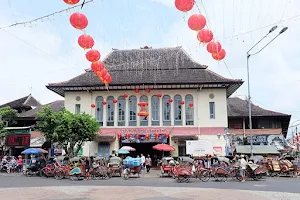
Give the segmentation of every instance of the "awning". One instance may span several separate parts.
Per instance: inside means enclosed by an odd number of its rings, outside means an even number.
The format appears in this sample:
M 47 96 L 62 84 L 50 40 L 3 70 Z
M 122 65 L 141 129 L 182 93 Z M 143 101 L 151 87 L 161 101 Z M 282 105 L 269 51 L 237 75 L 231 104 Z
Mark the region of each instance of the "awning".
M 175 141 L 179 141 L 192 140 L 197 140 L 197 136 L 193 135 L 174 135 L 176 136 L 171 136 L 171 140 Z
M 253 154 L 280 154 L 280 153 L 276 148 L 275 146 L 259 145 L 253 145 Z M 244 145 L 242 146 L 236 146 L 235 149 L 236 153 L 249 154 L 251 154 L 251 145 Z
M 31 137 L 30 142 L 30 147 L 42 147 L 42 145 L 46 142 L 46 138 L 44 137 Z

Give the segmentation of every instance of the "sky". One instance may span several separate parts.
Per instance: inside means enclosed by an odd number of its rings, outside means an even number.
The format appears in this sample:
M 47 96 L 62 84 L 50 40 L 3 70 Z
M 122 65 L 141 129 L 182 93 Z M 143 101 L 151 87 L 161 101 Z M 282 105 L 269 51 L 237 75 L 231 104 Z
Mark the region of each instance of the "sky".
M 292 115 L 291 123 L 300 119 L 300 107 L 298 103 L 300 99 L 300 94 L 297 89 L 300 84 L 300 59 L 298 55 L 300 51 L 300 10 L 300 1 L 296 0 L 196 0 L 196 5 L 193 10 L 185 14 L 177 10 L 174 5 L 174 0 L 95 0 L 91 3 L 85 5 L 82 9 L 78 8 L 31 23 L 5 28 L 1 28 L 16 23 L 34 19 L 69 7 L 62 0 L 48 1 L 32 0 L 28 1 L 12 0 L 3 0 L 0 9 L 0 83 L 0 104 L 31 94 L 43 104 L 63 98 L 45 88 L 48 83 L 65 81 L 83 73 L 85 69 L 89 68 L 89 63 L 85 60 L 84 51 L 77 45 L 77 38 L 81 33 L 69 24 L 69 17 L 71 13 L 79 11 L 85 14 L 90 22 L 85 31 L 95 38 L 95 47 L 102 53 L 102 60 L 113 48 L 122 49 L 130 49 L 148 46 L 155 48 L 182 46 L 195 61 L 208 66 L 210 70 L 228 78 L 243 79 L 246 83 L 233 95 L 245 99 L 247 94 L 246 52 L 269 31 L 272 26 L 277 25 L 277 29 L 258 45 L 251 53 L 256 52 L 278 34 L 283 27 L 287 26 L 288 30 L 277 38 L 258 54 L 250 58 L 249 62 L 250 70 L 250 82 L 251 94 L 253 103 L 264 108 Z M 215 40 L 219 41 L 227 53 L 225 61 L 218 62 L 213 59 L 204 46 L 199 44 L 196 37 L 196 33 L 188 28 L 187 23 L 189 15 L 201 12 L 207 19 L 207 27 L 213 31 Z

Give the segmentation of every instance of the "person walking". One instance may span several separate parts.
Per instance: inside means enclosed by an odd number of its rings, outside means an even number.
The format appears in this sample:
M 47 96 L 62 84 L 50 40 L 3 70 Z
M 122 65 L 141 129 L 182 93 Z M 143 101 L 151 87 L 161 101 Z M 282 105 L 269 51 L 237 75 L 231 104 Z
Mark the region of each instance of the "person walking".
M 23 168 L 23 162 L 21 154 L 20 156 L 19 154 L 17 162 L 18 166 L 18 172 L 21 173 Z
M 242 177 L 242 182 L 245 182 L 246 176 L 246 168 L 248 163 L 247 162 L 245 159 L 245 156 L 243 155 L 241 155 L 240 164 L 240 173 Z
M 89 180 L 89 176 L 91 175 L 89 175 L 90 167 L 90 162 L 88 157 L 86 157 L 85 164 L 85 176 L 86 180 Z
M 146 160 L 145 158 L 145 163 L 147 171 L 148 174 L 150 172 L 151 164 L 152 166 L 152 161 L 150 156 L 148 153 Z

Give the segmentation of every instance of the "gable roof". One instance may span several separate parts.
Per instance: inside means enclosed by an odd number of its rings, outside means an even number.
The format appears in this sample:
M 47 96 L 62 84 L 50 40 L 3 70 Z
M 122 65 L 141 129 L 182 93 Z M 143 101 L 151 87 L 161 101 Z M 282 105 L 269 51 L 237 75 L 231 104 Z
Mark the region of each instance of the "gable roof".
M 242 85 L 243 81 L 239 80 L 225 78 L 207 69 L 207 67 L 196 62 L 184 51 L 182 47 L 175 47 L 171 48 L 160 48 L 154 49 L 150 48 L 127 50 L 113 50 L 104 60 L 105 65 L 112 78 L 112 82 L 110 84 L 108 89 L 128 89 L 130 85 L 134 87 L 129 89 L 140 88 L 136 86 L 146 86 L 150 89 L 152 88 L 148 86 L 171 85 L 178 85 L 187 84 L 187 90 L 195 84 L 195 88 L 201 88 L 200 84 L 210 85 L 211 88 L 214 83 L 214 87 L 222 87 L 227 89 L 229 96 Z M 87 70 L 86 72 L 70 80 L 58 83 L 50 83 L 46 87 L 51 90 L 62 96 L 64 96 L 65 91 L 94 90 L 105 90 L 107 89 L 95 74 L 91 70 Z M 129 86 L 126 88 L 123 86 Z
M 22 113 L 19 113 L 18 116 L 19 120 L 21 118 L 35 118 L 33 119 L 37 118 L 37 112 L 41 110 L 42 108 L 42 106 L 39 106 L 35 108 Z M 64 100 L 58 100 L 56 101 L 55 101 L 45 105 L 43 106 L 48 106 L 55 112 L 59 112 L 64 106 Z
M 29 95 L 13 101 L 7 103 L 2 105 L 0 105 L 0 108 L 8 106 L 12 108 L 13 109 L 21 108 L 23 107 L 27 107 L 25 108 L 30 107 L 30 108 L 32 107 L 41 106 L 40 102 L 38 102 L 30 93 Z
M 228 117 L 248 117 L 249 115 L 248 105 L 248 101 L 235 97 L 231 98 L 228 98 L 227 101 L 227 109 Z M 265 109 L 258 106 L 252 103 L 252 111 L 251 116 L 255 117 L 264 116 L 262 117 L 271 116 L 276 117 L 280 116 L 285 117 L 289 117 L 290 115 Z

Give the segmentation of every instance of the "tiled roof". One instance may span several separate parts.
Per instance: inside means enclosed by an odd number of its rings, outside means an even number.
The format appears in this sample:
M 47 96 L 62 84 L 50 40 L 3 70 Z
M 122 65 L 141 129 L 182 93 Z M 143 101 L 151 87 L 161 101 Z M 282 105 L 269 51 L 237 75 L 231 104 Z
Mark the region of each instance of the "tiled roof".
M 41 111 L 42 106 L 39 106 L 35 108 L 22 113 L 20 113 L 18 114 L 18 118 L 35 118 L 37 117 L 37 113 L 40 109 Z M 57 112 L 61 110 L 64 106 L 64 100 L 58 100 L 56 101 L 55 101 L 45 105 L 46 106 L 47 106 L 51 107 L 54 112 Z
M 207 66 L 202 65 L 193 61 L 191 57 L 184 51 L 182 47 L 173 47 L 175 48 L 144 49 L 122 50 L 113 50 L 104 60 L 105 65 L 112 77 L 111 87 L 116 86 L 151 85 L 189 84 L 229 84 L 225 87 L 235 86 L 231 89 L 230 94 L 236 90 L 244 81 L 225 78 L 207 69 Z M 50 83 L 47 88 L 63 96 L 66 88 L 76 87 L 85 90 L 83 87 L 90 87 L 103 86 L 99 79 L 92 71 L 88 70 L 88 71 L 70 80 L 58 83 Z
M 227 101 L 227 111 L 228 117 L 244 117 L 249 116 L 248 109 L 248 101 L 235 97 L 233 98 L 228 98 Z M 252 103 L 252 110 L 251 108 L 252 114 L 250 115 L 254 117 L 265 116 L 282 116 L 289 117 L 290 115 L 278 112 L 267 110 L 256 105 Z
M 7 103 L 2 105 L 0 105 L 0 108 L 8 106 L 14 109 L 24 107 L 32 107 L 41 106 L 41 105 L 30 93 L 29 95 L 13 101 Z

